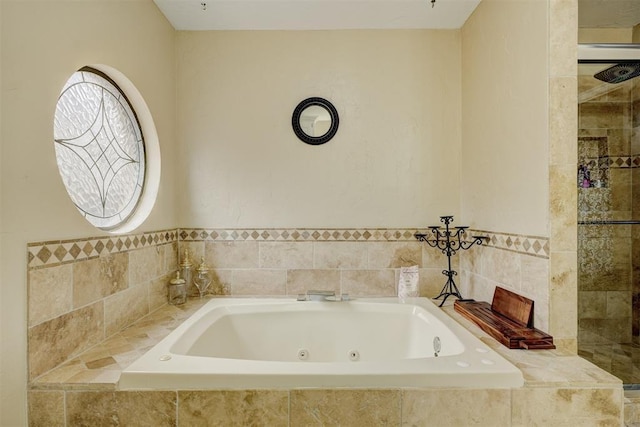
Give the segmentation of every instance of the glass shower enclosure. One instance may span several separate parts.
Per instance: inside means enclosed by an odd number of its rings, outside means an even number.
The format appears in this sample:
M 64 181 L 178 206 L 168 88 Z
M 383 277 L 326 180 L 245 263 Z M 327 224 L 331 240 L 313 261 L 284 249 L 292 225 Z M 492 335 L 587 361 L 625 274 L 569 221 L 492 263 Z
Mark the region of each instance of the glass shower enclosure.
M 578 190 L 578 348 L 579 355 L 622 379 L 627 389 L 640 388 L 640 77 L 640 45 L 580 45 L 578 73 L 578 163 L 576 167 L 576 183 Z

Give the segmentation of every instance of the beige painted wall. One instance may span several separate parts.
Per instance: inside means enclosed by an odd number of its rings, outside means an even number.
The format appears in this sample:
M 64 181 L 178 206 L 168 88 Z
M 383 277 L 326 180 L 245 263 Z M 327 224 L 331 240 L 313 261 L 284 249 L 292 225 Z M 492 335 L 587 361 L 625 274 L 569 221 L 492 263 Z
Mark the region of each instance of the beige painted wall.
M 445 214 L 457 215 L 459 210 L 460 107 L 460 32 L 456 30 L 438 31 L 181 32 L 178 36 L 178 107 L 180 146 L 180 166 L 186 172 L 180 184 L 180 225 L 194 227 L 412 227 L 429 225 Z M 291 113 L 300 101 L 311 96 L 325 97 L 335 105 L 340 115 L 340 127 L 334 139 L 321 146 L 306 145 L 297 139 L 291 128 Z
M 2 213 L 2 252 L 0 300 L 0 320 L 2 327 L 0 354 L 0 426 L 25 425 L 26 402 L 26 242 L 103 235 L 83 220 L 68 198 L 57 170 L 52 135 L 52 119 L 58 95 L 67 78 L 78 68 L 87 64 L 107 64 L 124 73 L 138 88 L 154 116 L 163 156 L 161 185 L 156 205 L 149 218 L 138 231 L 163 229 L 175 226 L 177 219 L 175 205 L 175 169 L 172 161 L 175 157 L 175 32 L 151 0 L 109 1 L 19 1 L 3 0 L 1 21 L 2 59 L 1 77 L 2 81 L 2 165 L 0 174 Z
M 548 237 L 548 167 L 549 147 L 548 124 L 548 48 L 547 2 L 534 0 L 521 1 L 483 0 L 464 26 L 462 32 L 462 179 L 462 218 L 474 228 Z

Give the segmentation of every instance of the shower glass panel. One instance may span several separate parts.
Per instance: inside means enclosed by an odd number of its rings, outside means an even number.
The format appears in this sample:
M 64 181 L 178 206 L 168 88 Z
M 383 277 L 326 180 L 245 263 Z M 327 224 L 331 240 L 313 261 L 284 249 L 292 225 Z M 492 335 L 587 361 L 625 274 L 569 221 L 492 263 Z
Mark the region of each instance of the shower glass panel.
M 580 63 L 578 69 L 578 100 L 579 104 L 578 159 L 576 182 L 578 189 L 578 316 L 579 327 L 578 340 L 579 355 L 622 379 L 626 388 L 637 388 L 640 383 L 640 78 L 632 78 L 631 74 L 640 74 L 640 60 L 637 66 L 629 60 L 619 67 L 620 60 L 608 63 Z

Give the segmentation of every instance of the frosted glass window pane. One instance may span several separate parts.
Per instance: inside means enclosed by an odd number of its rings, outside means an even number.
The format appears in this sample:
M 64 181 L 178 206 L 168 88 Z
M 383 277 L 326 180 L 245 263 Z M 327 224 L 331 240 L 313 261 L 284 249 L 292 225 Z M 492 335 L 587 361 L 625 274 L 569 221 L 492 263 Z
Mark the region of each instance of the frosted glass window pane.
M 60 174 L 68 193 L 78 210 L 96 227 L 107 230 L 120 225 L 133 213 L 142 194 L 145 174 L 145 155 L 143 135 L 134 111 L 122 91 L 102 73 L 89 68 L 84 68 L 72 75 L 65 85 L 57 103 L 54 121 L 54 136 L 56 157 Z

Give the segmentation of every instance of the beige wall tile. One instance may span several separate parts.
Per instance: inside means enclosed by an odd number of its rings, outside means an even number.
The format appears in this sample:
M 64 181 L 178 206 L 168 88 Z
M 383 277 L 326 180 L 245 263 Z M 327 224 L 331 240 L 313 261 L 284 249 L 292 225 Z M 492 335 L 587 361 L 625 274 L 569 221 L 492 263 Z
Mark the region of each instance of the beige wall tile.
M 231 284 L 231 295 L 286 295 L 286 270 L 252 269 L 247 270 L 233 270 Z
M 402 426 L 422 426 L 426 425 L 441 426 L 509 426 L 511 415 L 511 390 L 485 390 L 465 389 L 449 390 L 428 389 L 424 390 L 402 390 Z
M 129 286 L 129 253 L 118 253 L 115 254 L 78 262 L 73 264 L 73 302 L 75 308 L 80 307 L 128 288 Z
M 148 294 L 149 310 L 150 312 L 155 310 L 163 305 L 168 303 L 168 285 L 170 280 L 176 276 L 170 273 L 158 279 L 153 280 L 146 285 Z
M 521 260 L 518 253 L 492 248 L 484 248 L 483 255 L 481 259 L 481 274 L 489 280 L 497 282 L 507 287 L 517 290 L 520 288 L 521 278 Z
M 334 269 L 315 269 L 311 270 L 287 270 L 287 280 L 286 291 L 287 295 L 294 295 L 306 293 L 309 290 L 330 290 L 335 291 L 338 295 L 340 292 L 340 283 L 341 275 L 340 270 Z
M 64 391 L 28 391 L 28 421 L 30 427 L 65 427 L 65 416 L 64 395 Z
M 300 269 L 313 268 L 313 242 L 259 242 L 259 266 L 262 268 L 275 268 Z
M 258 260 L 258 252 L 259 242 L 240 241 L 238 242 L 205 242 L 205 248 L 206 260 L 209 266 L 213 268 L 257 268 L 259 263 Z
M 577 0 L 550 0 L 549 4 L 550 8 L 549 13 L 549 42 L 550 46 L 549 53 L 550 68 L 549 73 L 551 77 L 560 76 L 575 76 L 577 67 L 577 51 L 575 47 L 578 42 L 578 35 L 577 31 L 578 23 L 578 4 Z
M 287 391 L 267 390 L 241 390 L 236 391 L 178 391 L 178 412 L 179 426 L 187 427 L 198 426 L 273 426 L 288 426 L 289 397 Z
M 107 337 L 112 335 L 149 313 L 148 289 L 146 284 L 133 287 L 127 290 L 114 295 L 105 299 L 104 303 L 105 317 L 105 332 Z
M 186 242 L 182 241 L 179 245 L 179 250 L 178 263 L 182 262 L 184 258 L 185 254 L 185 250 L 188 250 L 190 259 L 196 268 L 201 261 L 201 257 L 205 256 L 205 242 Z
M 367 251 L 368 243 L 362 242 L 314 242 L 314 259 L 313 266 L 318 269 L 339 268 L 367 268 Z
M 466 271 L 462 271 L 460 277 L 458 286 L 464 298 L 470 298 L 479 301 L 485 301 L 491 303 L 495 289 L 497 284 L 480 275 L 472 274 Z
M 215 295 L 231 295 L 231 286 L 234 270 L 230 269 L 216 269 L 211 271 L 212 282 L 208 293 Z M 196 285 L 192 285 L 194 289 Z
M 544 258 L 539 258 L 527 255 L 520 254 L 521 274 L 520 294 L 530 299 L 534 300 L 534 323 L 535 327 L 544 331 L 549 331 L 549 260 Z
M 395 271 L 392 269 L 382 269 L 380 270 L 342 270 L 341 275 L 341 293 L 347 293 L 352 296 L 396 296 L 397 294 L 395 279 Z
M 549 192 L 550 240 L 553 251 L 575 251 L 577 246 L 577 188 L 575 184 L 576 168 L 575 164 L 565 165 L 550 166 L 549 171 Z
M 577 86 L 575 77 L 563 77 L 559 78 L 551 78 L 549 81 L 550 86 L 549 115 L 550 137 L 550 164 L 557 165 L 575 165 L 577 158 L 577 127 L 576 118 L 578 113 L 577 94 Z M 571 67 L 575 70 L 575 61 Z M 571 55 L 564 54 L 561 56 L 566 57 Z M 568 116 L 572 120 L 567 120 Z
M 164 248 L 155 246 L 132 251 L 129 252 L 129 274 L 130 286 L 135 286 L 146 283 L 161 276 L 164 271 Z
M 608 389 L 530 388 L 521 388 L 512 390 L 512 423 L 513 427 L 522 426 L 546 426 L 550 425 L 563 426 L 623 426 L 623 415 L 622 411 L 623 399 L 623 389 Z
M 67 426 L 120 426 L 143 427 L 152 426 L 156 427 L 169 426 L 173 427 L 177 424 L 176 413 L 176 406 L 177 400 L 175 391 L 143 391 L 139 392 L 133 391 L 104 392 L 88 391 L 68 391 L 66 397 L 67 419 Z
M 322 425 L 342 426 L 400 426 L 400 402 L 401 398 L 399 390 L 331 390 L 309 389 L 307 390 L 291 390 L 290 395 L 290 426 Z
M 423 253 L 421 243 L 417 242 L 372 242 L 367 244 L 368 252 L 368 269 L 395 268 L 417 265 L 422 268 Z
M 105 338 L 103 325 L 104 313 L 103 302 L 98 302 L 63 315 L 28 329 L 29 361 L 29 378 L 32 379 L 55 367 L 69 358 L 99 343 Z
M 419 291 L 420 296 L 425 297 L 432 298 L 438 295 L 445 284 L 447 280 L 446 276 L 442 274 L 442 269 L 432 268 L 423 268 L 419 270 Z M 396 277 L 395 282 L 398 283 L 399 279 L 399 270 L 396 270 Z
M 447 264 L 447 258 L 440 249 L 430 247 L 425 243 L 420 243 L 422 250 L 422 268 L 446 268 Z M 458 267 L 458 263 L 461 259 L 461 256 L 454 256 L 452 259 L 452 265 L 454 269 Z M 471 253 L 475 251 L 468 251 Z M 468 253 L 466 250 L 464 253 Z
M 71 310 L 73 306 L 73 285 L 72 264 L 58 266 L 29 271 L 28 278 L 29 293 L 28 294 L 28 322 L 29 326 L 35 325 L 45 320 L 56 317 Z
M 172 243 L 163 245 L 161 247 L 164 251 L 164 259 L 162 271 L 164 273 L 166 273 L 177 270 L 178 266 L 178 245 L 177 241 Z
M 550 259 L 551 276 L 550 291 L 550 326 L 549 331 L 551 335 L 560 339 L 565 338 L 575 338 L 577 334 L 577 290 L 575 253 L 569 252 L 552 252 Z

